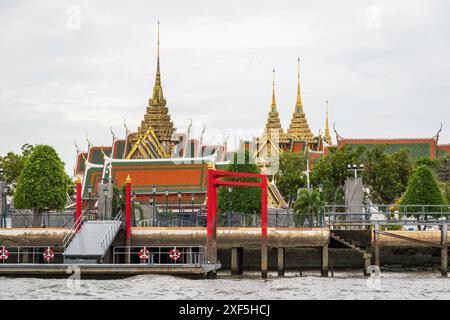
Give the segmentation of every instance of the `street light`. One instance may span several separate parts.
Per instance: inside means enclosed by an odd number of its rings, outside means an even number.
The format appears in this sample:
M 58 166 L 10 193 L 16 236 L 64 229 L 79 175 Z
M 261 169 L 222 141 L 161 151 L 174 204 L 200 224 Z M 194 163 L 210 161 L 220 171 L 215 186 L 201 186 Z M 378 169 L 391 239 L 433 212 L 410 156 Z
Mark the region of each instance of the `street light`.
M 320 217 L 320 226 L 323 227 L 324 221 L 324 214 L 322 204 L 322 198 L 323 186 L 321 183 L 318 187 L 319 193 L 319 198 L 320 204 L 319 202 L 320 207 L 319 211 Z
M 169 191 L 167 187 L 165 191 L 166 203 L 166 207 L 165 205 L 166 209 L 166 215 L 168 212 L 168 201 Z
M 228 225 L 229 227 L 231 226 L 232 216 L 232 193 L 233 189 L 232 187 L 228 187 L 228 196 L 229 214 L 227 220 Z
M 347 170 L 354 173 L 355 180 L 355 182 L 358 176 L 358 172 L 360 171 L 364 171 L 365 169 L 364 164 L 356 165 L 358 164 L 348 164 L 347 166 Z
M 182 192 L 178 192 L 177 194 L 178 198 L 178 203 L 179 207 L 178 210 L 179 208 L 178 214 L 180 214 L 181 210 L 181 204 Z
M 106 219 L 107 213 L 107 200 L 108 190 L 105 186 L 104 191 L 104 198 L 105 196 L 104 201 L 105 199 L 104 206 L 104 219 Z
M 2 198 L 1 209 L 3 209 L 2 212 L 2 219 L 1 226 L 4 228 L 6 228 L 6 220 L 7 206 L 7 202 L 6 197 L 9 190 L 8 186 L 5 185 L 2 189 L 1 191 L 2 193 Z
M 194 215 L 194 219 L 197 220 L 195 215 L 194 214 L 194 208 L 195 194 L 193 193 L 191 194 L 191 198 L 192 214 Z
M 152 210 L 153 226 L 157 225 L 156 224 L 156 212 L 155 208 L 156 202 L 156 196 L 157 186 L 155 185 L 153 185 L 152 190 L 152 200 L 151 202 L 152 206 Z

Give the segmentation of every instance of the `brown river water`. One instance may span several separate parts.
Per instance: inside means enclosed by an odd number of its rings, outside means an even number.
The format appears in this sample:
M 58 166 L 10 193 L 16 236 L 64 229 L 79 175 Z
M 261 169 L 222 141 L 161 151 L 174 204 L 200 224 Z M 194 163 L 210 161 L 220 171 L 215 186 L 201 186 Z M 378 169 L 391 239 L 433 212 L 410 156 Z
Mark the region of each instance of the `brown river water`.
M 232 278 L 225 273 L 219 274 L 218 279 L 210 280 L 195 280 L 168 276 L 150 275 L 138 276 L 126 279 L 104 280 L 77 280 L 55 279 L 19 278 L 0 278 L 2 289 L 0 293 L 0 299 L 151 299 L 251 299 L 384 299 L 450 299 L 450 278 L 441 278 L 438 272 L 383 272 L 380 276 L 368 278 L 355 271 L 343 271 L 335 272 L 333 277 L 323 278 L 316 272 L 303 272 L 301 277 L 297 274 L 289 273 L 284 277 L 278 277 L 275 273 L 270 275 L 268 280 L 261 280 L 256 273 Z

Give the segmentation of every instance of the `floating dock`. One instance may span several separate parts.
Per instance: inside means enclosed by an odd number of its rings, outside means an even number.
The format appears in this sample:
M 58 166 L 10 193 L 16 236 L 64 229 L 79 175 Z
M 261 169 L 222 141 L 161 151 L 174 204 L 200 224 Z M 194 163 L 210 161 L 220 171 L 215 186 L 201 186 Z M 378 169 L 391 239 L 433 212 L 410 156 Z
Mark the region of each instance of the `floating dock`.
M 68 264 L 0 264 L 0 276 L 21 277 L 51 277 L 55 278 L 64 277 L 66 278 L 73 273 L 79 272 L 81 278 L 112 278 L 129 277 L 139 275 L 149 274 L 170 275 L 201 279 L 206 278 L 209 273 L 213 273 L 222 267 L 220 264 L 201 264 L 197 265 L 185 264 L 160 264 L 156 265 L 144 264 L 78 264 L 74 265 Z

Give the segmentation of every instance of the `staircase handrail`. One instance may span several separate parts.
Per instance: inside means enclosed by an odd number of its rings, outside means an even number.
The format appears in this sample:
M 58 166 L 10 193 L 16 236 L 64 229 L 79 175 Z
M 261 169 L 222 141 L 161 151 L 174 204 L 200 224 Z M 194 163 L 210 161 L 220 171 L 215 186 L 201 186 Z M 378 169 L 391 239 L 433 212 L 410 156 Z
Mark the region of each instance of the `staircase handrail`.
M 68 244 L 72 241 L 83 221 L 84 221 L 85 217 L 82 213 L 79 218 L 78 218 L 70 229 L 68 234 L 63 238 L 63 246 L 64 250 L 66 249 Z
M 120 212 L 119 214 L 117 214 L 113 221 L 113 223 L 109 228 L 105 235 L 103 237 L 100 243 L 101 246 L 104 252 L 107 250 L 107 244 L 109 244 L 119 228 L 120 228 L 122 215 Z

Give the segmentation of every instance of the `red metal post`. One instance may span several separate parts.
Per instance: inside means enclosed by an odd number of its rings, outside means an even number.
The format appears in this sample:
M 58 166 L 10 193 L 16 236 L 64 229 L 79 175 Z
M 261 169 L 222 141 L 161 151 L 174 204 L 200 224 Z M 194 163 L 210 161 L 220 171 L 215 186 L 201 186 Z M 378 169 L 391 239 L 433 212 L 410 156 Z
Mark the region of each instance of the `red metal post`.
M 267 237 L 267 224 L 268 220 L 267 209 L 267 178 L 265 175 L 261 175 L 261 225 L 262 231 L 261 229 L 262 234 L 261 249 L 261 272 L 263 278 L 267 278 L 268 268 L 268 261 L 267 242 L 268 244 Z
M 76 227 L 76 232 L 79 232 L 80 228 L 80 223 L 82 212 L 82 186 L 81 179 L 78 175 L 76 182 L 76 215 L 75 219 L 76 223 L 78 223 Z
M 207 180 L 208 178 L 207 200 L 207 260 L 210 262 L 214 261 L 213 260 L 212 244 L 213 218 L 213 212 L 214 204 L 212 198 L 213 200 L 213 193 L 212 191 L 215 187 L 212 182 L 214 178 L 212 167 L 211 169 L 208 165 L 208 175 Z
M 126 238 L 128 242 L 131 238 L 131 179 L 129 175 L 128 176 L 126 180 L 126 194 L 125 198 L 126 204 L 126 215 L 125 220 L 126 226 L 125 231 L 126 229 Z

